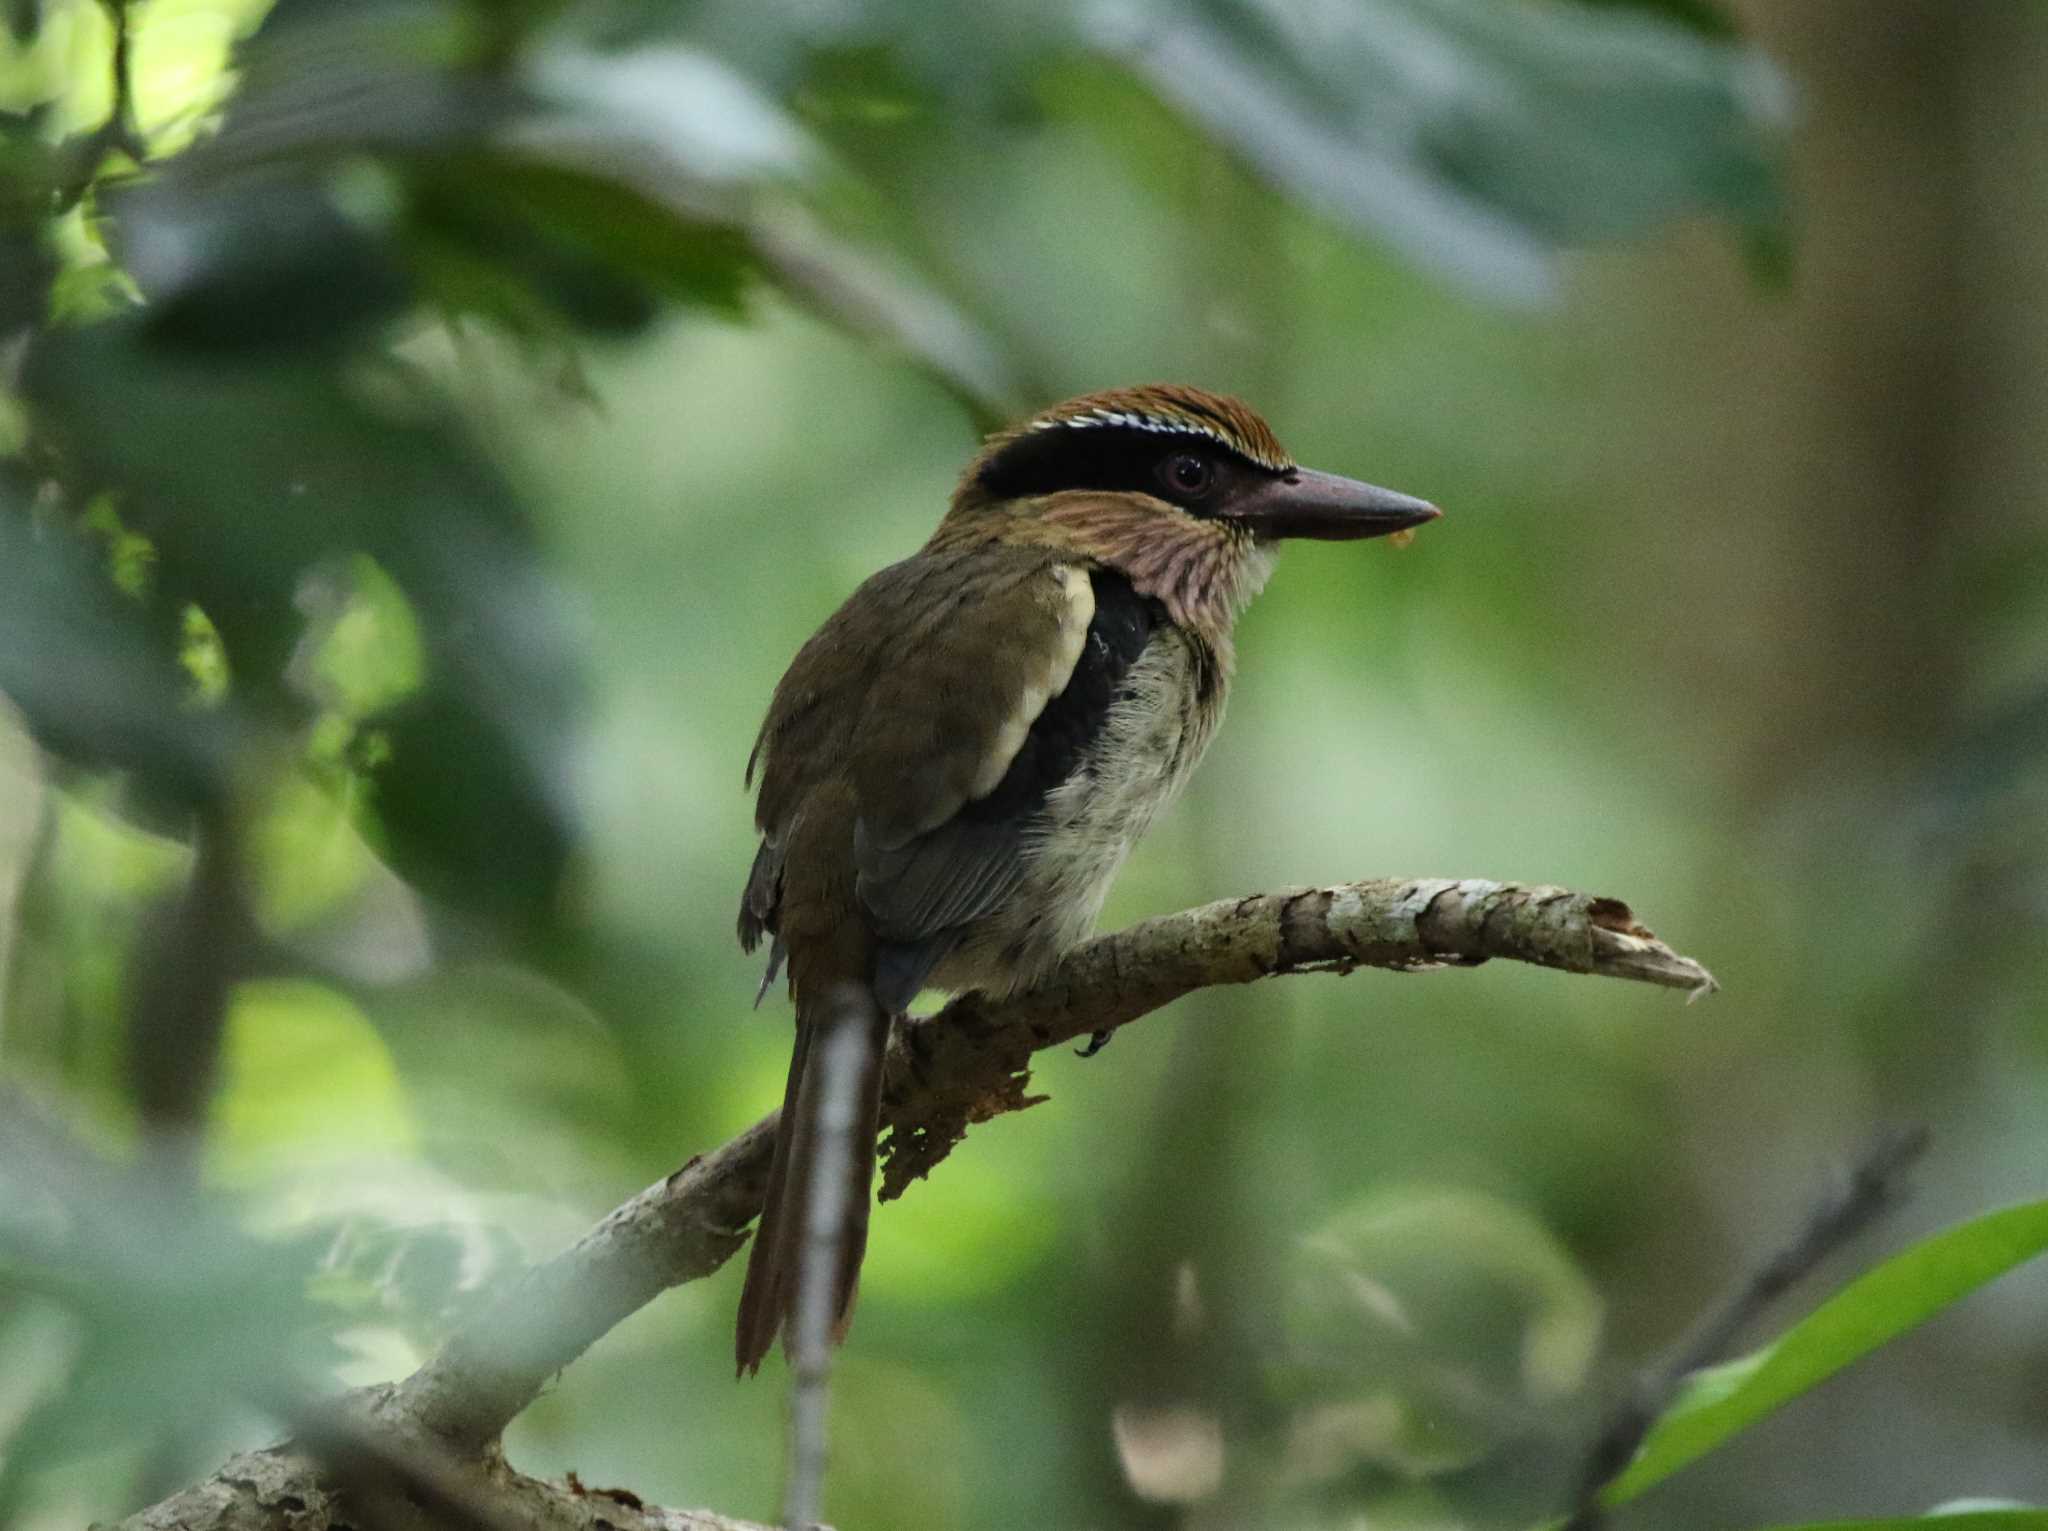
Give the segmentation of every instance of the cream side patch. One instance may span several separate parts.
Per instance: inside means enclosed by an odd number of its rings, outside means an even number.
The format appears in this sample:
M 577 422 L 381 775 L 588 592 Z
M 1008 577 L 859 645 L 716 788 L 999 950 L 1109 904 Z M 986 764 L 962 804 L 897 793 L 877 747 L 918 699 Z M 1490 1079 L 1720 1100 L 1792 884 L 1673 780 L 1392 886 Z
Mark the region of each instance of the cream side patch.
M 1047 602 L 1056 627 L 1053 642 L 1045 648 L 1040 664 L 1028 671 L 1017 706 L 1001 729 L 969 788 L 969 799 L 981 798 L 994 790 L 1010 767 L 1031 728 L 1052 698 L 1062 693 L 1070 681 L 1084 647 L 1096 608 L 1091 581 L 1085 572 L 1064 564 L 1051 567 L 1049 574 L 1055 588 Z

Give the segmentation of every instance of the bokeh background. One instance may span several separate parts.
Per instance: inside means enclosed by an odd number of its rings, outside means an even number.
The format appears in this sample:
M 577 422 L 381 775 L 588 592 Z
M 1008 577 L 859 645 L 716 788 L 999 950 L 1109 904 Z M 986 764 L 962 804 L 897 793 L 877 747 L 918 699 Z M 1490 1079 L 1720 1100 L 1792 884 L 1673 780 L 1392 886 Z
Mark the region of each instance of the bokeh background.
M 1617 896 L 1723 982 L 1706 1002 L 1527 969 L 1298 979 L 1186 999 L 1091 1060 L 1041 1058 L 1042 1107 L 985 1127 L 876 1222 L 857 1325 L 836 1372 L 830 1514 L 849 1527 L 1519 1525 L 1556 1510 L 1604 1404 L 1784 1234 L 1878 1123 L 1924 1120 L 1936 1135 L 1913 1200 L 1776 1317 L 1914 1234 L 2048 1186 L 2048 8 L 2022 0 L 1640 4 L 1263 0 L 1108 5 L 133 2 L 118 100 L 112 12 L 93 0 L 15 0 L 0 58 L 5 475 L 0 484 L 0 1078 L 116 1161 L 161 1142 L 245 1246 L 179 1232 L 17 1146 L 0 1169 L 0 1522 L 46 1528 L 126 1514 L 276 1431 L 273 1388 L 402 1376 L 481 1292 L 776 1103 L 790 1036 L 731 937 L 752 838 L 740 771 L 767 695 L 797 645 L 863 575 L 919 545 L 983 425 L 1057 396 L 1121 382 L 1179 379 L 1244 395 L 1303 461 L 1432 497 L 1448 512 L 1410 547 L 1297 547 L 1243 624 L 1232 716 L 1189 797 L 1133 858 L 1107 922 L 1274 886 L 1390 874 L 1529 878 Z M 1959 1496 L 2048 1500 L 2048 1284 L 2026 1270 L 1860 1366 L 1626 1512 L 1629 1525 L 1707 1526 L 1917 1512 Z M 730 1380 L 737 1267 L 657 1300 L 564 1374 L 507 1438 L 520 1467 L 767 1519 L 780 1483 L 785 1374 Z M 230 985 L 216 1055 L 205 993 Z

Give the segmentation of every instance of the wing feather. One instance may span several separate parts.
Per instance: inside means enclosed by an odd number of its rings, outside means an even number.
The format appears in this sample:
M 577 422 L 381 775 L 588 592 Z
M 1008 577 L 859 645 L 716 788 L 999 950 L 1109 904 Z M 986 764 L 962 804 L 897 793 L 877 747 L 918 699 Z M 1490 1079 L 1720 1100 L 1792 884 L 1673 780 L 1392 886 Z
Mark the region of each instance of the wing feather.
M 859 806 L 851 843 L 855 892 L 881 943 L 876 992 L 886 1007 L 901 1009 L 967 926 L 999 909 L 1015 894 L 1029 862 L 1026 828 L 1053 789 L 1070 775 L 1106 717 L 1123 677 L 1163 615 L 1117 575 L 1043 549 L 1004 549 L 1009 562 L 991 569 L 988 546 L 957 553 L 926 553 L 876 575 L 806 646 L 779 687 L 754 755 L 761 786 L 757 814 L 764 837 L 743 897 L 740 934 L 747 945 L 778 929 L 784 870 L 780 849 L 810 790 L 828 779 L 847 781 Z M 976 643 L 955 637 L 971 605 Z

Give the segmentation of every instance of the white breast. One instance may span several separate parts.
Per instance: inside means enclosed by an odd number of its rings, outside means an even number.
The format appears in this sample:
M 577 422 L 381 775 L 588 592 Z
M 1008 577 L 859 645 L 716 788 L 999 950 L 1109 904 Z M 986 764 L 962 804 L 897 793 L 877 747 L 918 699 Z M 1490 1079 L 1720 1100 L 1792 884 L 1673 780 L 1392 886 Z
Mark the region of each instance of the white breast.
M 1112 881 L 1136 840 L 1179 794 L 1205 750 L 1221 709 L 1216 700 L 1198 706 L 1198 662 L 1183 635 L 1165 626 L 1133 665 L 1102 729 L 1071 776 L 1051 793 L 1027 832 L 1030 859 L 1023 883 L 1005 914 L 990 918 L 943 967 L 948 985 L 1006 989 L 1033 979 L 1065 951 L 1090 936 Z

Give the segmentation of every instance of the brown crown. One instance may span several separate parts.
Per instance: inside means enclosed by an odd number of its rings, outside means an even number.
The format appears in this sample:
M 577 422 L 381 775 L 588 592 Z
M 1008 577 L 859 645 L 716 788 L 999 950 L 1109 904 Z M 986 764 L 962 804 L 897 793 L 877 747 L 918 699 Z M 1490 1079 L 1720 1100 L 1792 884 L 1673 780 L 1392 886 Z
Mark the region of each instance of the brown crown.
M 1125 428 L 1164 433 L 1195 433 L 1211 438 L 1243 458 L 1275 472 L 1284 472 L 1297 466 L 1262 418 L 1238 399 L 1182 385 L 1158 384 L 1099 391 L 1048 407 L 1014 429 L 991 439 L 991 443 L 1013 440 L 1029 432 L 1063 429 Z

